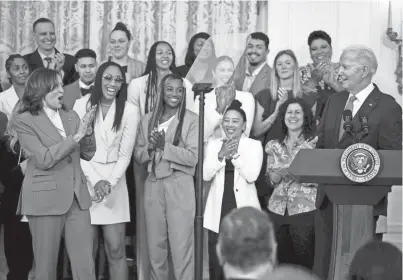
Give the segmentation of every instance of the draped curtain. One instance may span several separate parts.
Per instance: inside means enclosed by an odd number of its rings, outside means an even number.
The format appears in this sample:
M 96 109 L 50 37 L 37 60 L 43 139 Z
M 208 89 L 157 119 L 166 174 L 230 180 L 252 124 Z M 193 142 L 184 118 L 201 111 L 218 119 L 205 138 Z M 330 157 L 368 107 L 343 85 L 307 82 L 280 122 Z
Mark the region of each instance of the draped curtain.
M 3 84 L 6 80 L 4 64 L 8 56 L 13 53 L 25 54 L 33 51 L 37 48 L 33 38 L 32 25 L 35 20 L 41 17 L 46 17 L 52 20 L 55 24 L 57 40 L 56 47 L 59 51 L 74 55 L 80 48 L 89 47 L 96 52 L 100 61 L 105 60 L 109 52 L 108 42 L 109 34 L 117 22 L 121 21 L 126 24 L 134 37 L 129 52 L 129 56 L 146 62 L 149 49 L 155 41 L 164 40 L 170 43 L 176 52 L 177 60 L 177 66 L 183 64 L 188 42 L 195 33 L 203 31 L 213 35 L 227 33 L 263 31 L 267 28 L 261 19 L 263 7 L 267 6 L 266 1 L 191 1 L 186 1 L 0 1 L 0 74 Z

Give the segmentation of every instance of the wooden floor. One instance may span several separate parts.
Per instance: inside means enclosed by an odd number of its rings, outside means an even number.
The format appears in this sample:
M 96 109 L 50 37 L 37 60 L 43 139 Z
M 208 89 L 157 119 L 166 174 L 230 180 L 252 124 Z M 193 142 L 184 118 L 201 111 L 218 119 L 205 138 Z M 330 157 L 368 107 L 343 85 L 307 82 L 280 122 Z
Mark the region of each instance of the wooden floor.
M 394 244 L 402 250 L 402 186 L 394 186 L 391 193 L 389 194 L 388 215 L 388 233 L 384 236 L 384 240 L 390 242 Z M 1 230 L 0 239 L 0 280 L 6 280 L 6 275 L 8 270 L 4 254 L 3 230 Z M 206 259 L 205 259 L 203 272 L 204 276 L 208 275 L 207 268 Z M 207 247 L 205 243 L 205 250 Z

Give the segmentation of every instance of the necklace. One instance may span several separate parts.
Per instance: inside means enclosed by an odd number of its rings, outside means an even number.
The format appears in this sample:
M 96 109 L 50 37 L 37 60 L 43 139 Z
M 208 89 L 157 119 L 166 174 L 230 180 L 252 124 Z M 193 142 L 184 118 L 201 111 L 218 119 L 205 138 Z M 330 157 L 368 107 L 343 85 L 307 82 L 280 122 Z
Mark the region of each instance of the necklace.
M 107 105 L 109 104 L 105 104 L 101 103 L 101 106 L 108 107 L 112 106 L 110 105 L 112 104 Z

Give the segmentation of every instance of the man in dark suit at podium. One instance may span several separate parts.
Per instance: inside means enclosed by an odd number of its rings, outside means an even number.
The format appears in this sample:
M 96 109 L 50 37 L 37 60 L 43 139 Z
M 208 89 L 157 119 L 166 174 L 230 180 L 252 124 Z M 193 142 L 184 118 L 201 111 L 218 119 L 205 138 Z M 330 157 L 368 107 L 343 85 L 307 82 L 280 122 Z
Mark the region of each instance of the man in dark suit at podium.
M 33 23 L 33 30 L 34 38 L 38 47 L 35 51 L 24 56 L 29 65 L 31 72 L 41 67 L 51 68 L 59 72 L 62 76 L 64 85 L 74 82 L 75 75 L 74 63 L 75 65 L 75 58 L 70 55 L 61 53 L 55 48 L 56 40 L 55 27 L 53 22 L 46 18 L 40 18 Z
M 318 137 L 317 148 L 334 149 L 344 149 L 354 143 L 353 136 L 344 130 L 343 126 L 344 122 L 342 115 L 346 116 L 346 112 L 351 112 L 352 116 L 351 124 L 354 131 L 359 131 L 363 126 L 368 128 L 368 132 L 363 136 L 359 142 L 365 143 L 377 150 L 402 150 L 402 109 L 392 96 L 382 93 L 372 81 L 378 65 L 376 57 L 371 49 L 364 46 L 351 46 L 343 51 L 340 60 L 340 67 L 337 74 L 340 76 L 342 85 L 345 90 L 330 97 L 324 109 L 323 116 L 317 131 Z M 314 272 L 323 278 L 327 279 L 329 268 L 332 245 L 333 215 L 333 204 L 325 194 L 322 185 L 317 192 L 316 205 L 318 209 L 316 216 L 316 232 Z M 375 222 L 380 215 L 387 215 L 387 195 L 374 207 L 374 216 Z M 341 191 L 336 194 L 342 197 L 347 197 L 352 194 Z M 374 195 L 368 192 L 368 196 Z

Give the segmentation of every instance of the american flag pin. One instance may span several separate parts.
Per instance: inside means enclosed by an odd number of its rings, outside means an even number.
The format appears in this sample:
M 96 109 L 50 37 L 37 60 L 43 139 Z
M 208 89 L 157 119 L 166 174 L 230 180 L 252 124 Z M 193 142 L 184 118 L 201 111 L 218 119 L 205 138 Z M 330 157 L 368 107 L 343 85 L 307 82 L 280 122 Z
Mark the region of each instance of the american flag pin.
M 369 106 L 372 106 L 372 103 L 369 103 Z

